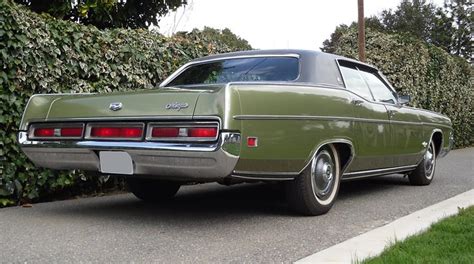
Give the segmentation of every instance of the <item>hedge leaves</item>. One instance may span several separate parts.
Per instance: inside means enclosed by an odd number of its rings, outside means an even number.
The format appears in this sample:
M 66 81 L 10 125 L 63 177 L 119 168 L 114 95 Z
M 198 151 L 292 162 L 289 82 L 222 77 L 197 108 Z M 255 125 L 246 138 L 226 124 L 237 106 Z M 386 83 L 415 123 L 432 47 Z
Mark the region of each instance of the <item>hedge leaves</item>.
M 211 39 L 197 31 L 169 38 L 147 30 L 136 30 L 118 29 L 101 31 L 92 26 L 85 26 L 62 20 L 57 20 L 47 15 L 38 15 L 4 0 L 0 0 L 0 146 L 0 206 L 38 198 L 65 187 L 76 186 L 86 180 L 94 183 L 98 180 L 87 178 L 80 172 L 57 172 L 36 168 L 21 152 L 17 143 L 17 129 L 26 103 L 30 96 L 37 93 L 96 92 L 101 93 L 122 90 L 147 89 L 155 87 L 176 68 L 191 59 L 215 53 L 231 52 L 235 49 Z

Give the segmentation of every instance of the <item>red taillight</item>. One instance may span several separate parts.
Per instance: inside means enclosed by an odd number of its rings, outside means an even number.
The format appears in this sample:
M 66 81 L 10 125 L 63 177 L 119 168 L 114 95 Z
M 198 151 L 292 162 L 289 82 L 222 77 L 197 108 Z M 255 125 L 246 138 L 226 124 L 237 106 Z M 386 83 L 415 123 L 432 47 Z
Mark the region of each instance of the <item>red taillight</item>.
M 81 137 L 83 132 L 83 128 L 81 127 L 65 127 L 60 129 L 60 136 L 63 137 Z
M 92 127 L 91 130 L 90 135 L 91 137 L 104 138 L 139 138 L 142 136 L 143 130 L 141 127 Z
M 53 128 L 35 128 L 34 131 L 34 136 L 37 137 L 54 137 L 55 131 L 55 129 Z
M 121 136 L 127 138 L 138 138 L 142 137 L 143 128 L 122 128 L 121 131 Z
M 216 140 L 218 136 L 218 124 L 194 124 L 184 124 L 170 124 L 169 126 L 161 124 L 151 124 L 147 139 L 149 140 L 182 141 L 209 141 Z
M 160 138 L 167 137 L 178 137 L 179 135 L 179 128 L 173 127 L 154 127 L 152 130 L 152 134 L 151 132 L 152 137 Z
M 213 128 L 208 127 L 204 127 L 200 128 L 199 127 L 195 128 L 189 128 L 188 131 L 188 136 L 190 137 L 209 138 L 213 138 L 217 136 L 217 128 L 211 127 Z

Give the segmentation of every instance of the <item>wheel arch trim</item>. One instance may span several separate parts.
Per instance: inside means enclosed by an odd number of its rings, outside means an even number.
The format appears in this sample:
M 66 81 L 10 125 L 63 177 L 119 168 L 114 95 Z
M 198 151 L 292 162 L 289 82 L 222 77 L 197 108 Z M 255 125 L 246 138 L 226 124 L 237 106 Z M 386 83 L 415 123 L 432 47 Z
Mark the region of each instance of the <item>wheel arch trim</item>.
M 353 143 L 350 140 L 341 138 L 334 138 L 336 139 L 331 139 L 325 140 L 321 142 L 315 147 L 310 156 L 310 157 L 304 167 L 299 171 L 298 175 L 300 175 L 311 163 L 321 148 L 327 145 L 332 144 L 345 144 L 349 146 L 350 150 L 350 156 L 346 163 L 341 169 L 340 171 L 341 175 L 344 173 L 349 166 L 353 160 L 355 156 L 355 152 Z M 340 156 L 340 153 L 338 153 L 338 156 Z
M 433 138 L 436 133 L 440 133 L 441 135 L 441 141 L 438 147 L 436 144 L 436 141 L 434 146 L 438 148 L 435 148 L 436 153 L 436 157 L 437 159 L 439 154 L 440 154 L 442 147 L 443 149 L 444 140 L 443 136 L 444 136 L 442 129 L 436 128 L 432 130 L 429 140 L 429 143 L 427 146 L 424 152 L 426 152 L 428 149 L 429 144 L 434 140 L 433 139 Z

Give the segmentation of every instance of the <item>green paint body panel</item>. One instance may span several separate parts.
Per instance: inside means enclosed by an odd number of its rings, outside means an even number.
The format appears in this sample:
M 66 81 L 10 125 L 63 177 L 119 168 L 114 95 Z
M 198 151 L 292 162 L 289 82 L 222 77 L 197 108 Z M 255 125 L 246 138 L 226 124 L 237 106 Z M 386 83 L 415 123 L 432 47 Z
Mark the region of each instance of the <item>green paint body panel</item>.
M 355 156 L 346 172 L 358 171 L 417 164 L 426 150 L 421 142 L 429 142 L 432 132 L 439 128 L 443 135 L 443 148 L 447 148 L 451 131 L 449 119 L 439 114 L 414 108 L 368 102 L 361 105 L 355 105 L 350 102 L 361 97 L 342 89 L 295 85 L 280 85 L 233 84 L 196 89 L 160 89 L 135 92 L 106 94 L 102 95 L 53 95 L 36 96 L 32 98 L 25 113 L 21 128 L 25 130 L 28 123 L 43 121 L 66 121 L 98 118 L 112 121 L 132 117 L 144 120 L 159 117 L 192 119 L 197 116 L 201 118 L 210 117 L 220 117 L 222 130 L 229 131 L 241 131 L 243 142 L 239 158 L 235 171 L 277 172 L 299 173 L 309 162 L 317 148 L 322 142 L 341 139 L 351 141 Z M 180 110 L 167 110 L 164 106 L 174 102 L 186 102 L 190 107 Z M 111 111 L 108 107 L 110 102 L 122 102 L 124 106 L 121 111 Z M 258 137 L 258 147 L 247 147 L 245 143 L 247 137 Z M 386 109 L 397 111 L 391 120 Z
M 25 130 L 28 123 L 43 121 L 66 121 L 98 118 L 112 121 L 130 117 L 146 120 L 152 117 L 183 118 L 192 119 L 197 116 L 202 117 L 220 117 L 222 130 L 229 131 L 241 131 L 243 142 L 235 171 L 277 172 L 299 173 L 309 162 L 317 148 L 322 142 L 341 139 L 351 141 L 355 156 L 346 172 L 357 171 L 417 164 L 426 150 L 421 142 L 429 142 L 432 133 L 438 128 L 443 134 L 443 148 L 447 148 L 451 131 L 449 119 L 439 114 L 414 108 L 368 102 L 361 105 L 355 105 L 350 102 L 361 97 L 342 89 L 295 85 L 279 85 L 233 84 L 196 89 L 160 89 L 135 92 L 106 94 L 102 95 L 53 95 L 36 96 L 32 98 L 25 113 L 21 128 Z M 166 105 L 174 102 L 187 102 L 189 107 L 178 111 L 166 109 Z M 124 106 L 121 111 L 111 111 L 108 107 L 110 102 L 122 102 Z M 258 147 L 247 147 L 245 141 L 247 137 L 258 137 Z M 387 114 L 387 110 L 397 111 L 391 120 Z

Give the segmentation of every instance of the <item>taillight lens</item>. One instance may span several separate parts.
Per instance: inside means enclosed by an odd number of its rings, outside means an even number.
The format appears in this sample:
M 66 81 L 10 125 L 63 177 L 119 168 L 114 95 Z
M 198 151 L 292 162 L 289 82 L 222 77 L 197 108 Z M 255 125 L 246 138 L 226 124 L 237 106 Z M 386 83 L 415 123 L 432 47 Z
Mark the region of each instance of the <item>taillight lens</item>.
M 60 136 L 63 137 L 82 137 L 83 129 L 82 127 L 66 127 L 60 129 Z
M 165 124 L 153 124 L 153 123 L 149 125 L 149 129 L 147 135 L 147 140 L 153 140 L 176 141 L 213 141 L 217 139 L 218 135 L 218 123 L 199 123 L 195 124 L 191 123 L 187 123 L 179 124 L 181 123 Z
M 217 128 L 201 127 L 203 128 L 198 127 L 196 128 L 189 128 L 188 131 L 188 135 L 189 137 L 206 138 L 213 138 L 217 136 Z
M 55 128 L 35 128 L 33 133 L 35 137 L 54 137 L 55 132 Z
M 34 127 L 32 136 L 34 137 L 41 138 L 81 138 L 83 133 L 83 127 L 81 126 L 73 127 L 75 126 L 67 126 L 63 127 L 59 124 L 60 125 L 53 125 L 50 127 Z
M 90 135 L 91 137 L 104 138 L 141 138 L 143 133 L 143 129 L 140 127 L 92 127 L 91 130 Z
M 152 130 L 151 136 L 154 137 L 159 138 L 174 137 L 178 137 L 179 135 L 179 131 L 180 129 L 176 127 L 153 127 Z

